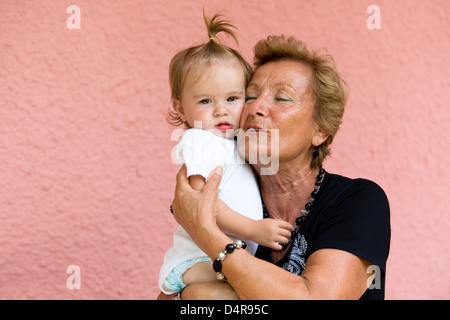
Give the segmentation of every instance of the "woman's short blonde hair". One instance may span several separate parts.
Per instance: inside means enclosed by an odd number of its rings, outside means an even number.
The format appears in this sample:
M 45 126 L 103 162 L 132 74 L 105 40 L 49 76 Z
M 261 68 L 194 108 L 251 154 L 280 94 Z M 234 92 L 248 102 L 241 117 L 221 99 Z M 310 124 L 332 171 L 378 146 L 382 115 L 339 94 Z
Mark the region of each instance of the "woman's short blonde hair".
M 177 53 L 173 58 L 170 64 L 169 71 L 169 80 L 171 91 L 171 97 L 172 101 L 181 99 L 182 94 L 182 90 L 188 76 L 199 77 L 202 70 L 199 66 L 210 66 L 212 62 L 219 60 L 230 60 L 235 59 L 242 68 L 244 72 L 245 80 L 245 86 L 247 86 L 252 76 L 252 70 L 251 66 L 237 51 L 230 47 L 219 43 L 216 38 L 217 33 L 222 32 L 233 38 L 238 45 L 237 36 L 231 28 L 236 28 L 228 21 L 223 19 L 222 15 L 218 14 L 214 15 L 211 19 L 207 18 L 204 12 L 204 19 L 207 29 L 209 41 L 200 45 L 187 48 Z M 169 123 L 176 126 L 184 124 L 188 129 L 189 125 L 181 119 L 177 111 L 172 104 L 166 118 Z
M 341 123 L 347 99 L 347 86 L 345 81 L 336 69 L 334 61 L 330 55 L 311 50 L 302 42 L 292 37 L 282 36 L 270 36 L 265 39 L 258 42 L 254 48 L 254 62 L 255 70 L 264 64 L 269 62 L 283 60 L 291 60 L 300 62 L 310 67 L 313 72 L 313 77 L 311 80 L 311 89 L 315 97 L 314 121 L 318 128 L 328 135 L 327 140 L 318 147 L 312 146 L 311 151 L 312 156 L 311 167 L 316 168 L 321 167 L 324 160 L 330 153 L 330 146 L 338 130 Z

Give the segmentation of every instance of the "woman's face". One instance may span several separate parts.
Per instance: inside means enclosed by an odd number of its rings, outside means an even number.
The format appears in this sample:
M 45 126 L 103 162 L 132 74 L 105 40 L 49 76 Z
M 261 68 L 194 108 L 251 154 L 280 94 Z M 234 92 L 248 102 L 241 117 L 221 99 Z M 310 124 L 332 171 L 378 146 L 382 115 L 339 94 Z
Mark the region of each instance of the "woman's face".
M 261 158 L 268 156 L 272 161 L 279 161 L 280 166 L 286 165 L 304 168 L 309 165 L 312 145 L 320 145 L 327 138 L 317 130 L 313 118 L 314 105 L 315 101 L 314 95 L 310 89 L 310 80 L 313 74 L 309 67 L 299 62 L 286 60 L 266 63 L 256 70 L 246 90 L 246 102 L 243 109 L 240 121 L 240 127 L 245 138 L 245 143 L 239 143 L 239 153 L 257 169 L 269 165 L 262 163 Z M 259 155 L 258 160 L 255 164 L 255 155 Z M 262 138 L 267 135 L 267 142 Z M 239 142 L 243 142 L 241 134 Z M 279 138 L 277 143 L 276 134 Z M 257 139 L 258 143 L 254 143 Z

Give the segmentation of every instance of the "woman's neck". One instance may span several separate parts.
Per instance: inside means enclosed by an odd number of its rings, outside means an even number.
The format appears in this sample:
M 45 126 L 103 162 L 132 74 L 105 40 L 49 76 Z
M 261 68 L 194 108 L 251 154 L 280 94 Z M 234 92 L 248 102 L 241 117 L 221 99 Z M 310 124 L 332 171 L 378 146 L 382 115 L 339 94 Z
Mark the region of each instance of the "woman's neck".
M 311 197 L 311 193 L 314 189 L 317 172 L 308 165 L 302 169 L 294 171 L 292 167 L 287 170 L 280 169 L 275 175 L 260 175 L 260 187 L 261 195 L 270 218 L 279 219 L 289 222 L 293 226 L 297 225 L 295 220 L 300 216 L 300 211 L 305 208 L 305 204 L 308 203 Z M 283 251 L 272 251 L 271 256 L 274 263 L 278 262 L 283 257 L 290 246 L 287 246 Z
M 295 219 L 300 215 L 300 210 L 304 209 L 305 204 L 309 201 L 313 190 L 316 177 L 316 172 L 309 165 L 299 170 L 294 170 L 290 167 L 289 170 L 280 169 L 275 175 L 263 175 L 259 176 L 260 180 L 260 185 L 261 195 L 267 210 L 272 218 L 285 220 L 295 226 Z

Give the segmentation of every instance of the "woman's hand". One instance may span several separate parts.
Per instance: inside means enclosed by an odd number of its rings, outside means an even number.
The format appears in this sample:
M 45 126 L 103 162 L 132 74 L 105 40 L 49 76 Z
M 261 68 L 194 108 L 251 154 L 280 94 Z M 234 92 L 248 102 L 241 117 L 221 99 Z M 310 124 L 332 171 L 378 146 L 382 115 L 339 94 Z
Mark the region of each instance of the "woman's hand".
M 197 192 L 189 186 L 189 181 L 187 177 L 185 164 L 183 165 L 176 176 L 177 182 L 175 190 L 175 197 L 172 204 L 173 213 L 176 220 L 190 235 L 196 244 L 201 246 L 202 242 L 208 240 L 210 236 L 220 230 L 217 225 L 216 220 L 218 212 L 218 187 L 220 183 L 222 175 L 222 168 L 218 167 L 210 173 L 202 190 Z

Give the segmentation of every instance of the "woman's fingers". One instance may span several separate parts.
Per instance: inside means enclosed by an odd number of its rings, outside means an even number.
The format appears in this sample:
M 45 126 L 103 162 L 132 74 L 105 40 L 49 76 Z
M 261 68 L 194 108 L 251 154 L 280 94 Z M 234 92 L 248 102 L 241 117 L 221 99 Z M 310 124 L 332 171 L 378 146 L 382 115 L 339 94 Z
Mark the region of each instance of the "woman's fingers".
M 222 175 L 222 167 L 219 166 L 214 169 L 209 175 L 202 190 L 202 194 L 203 192 L 207 193 L 212 191 L 216 194 L 221 181 Z
M 187 170 L 185 164 L 183 164 L 176 176 L 176 191 L 178 190 L 191 189 L 189 183 L 189 181 L 187 175 Z
M 217 213 L 218 188 L 220 184 L 222 176 L 222 167 L 218 167 L 210 173 L 201 191 L 200 210 L 199 214 L 205 214 L 214 218 L 214 222 L 215 221 Z

